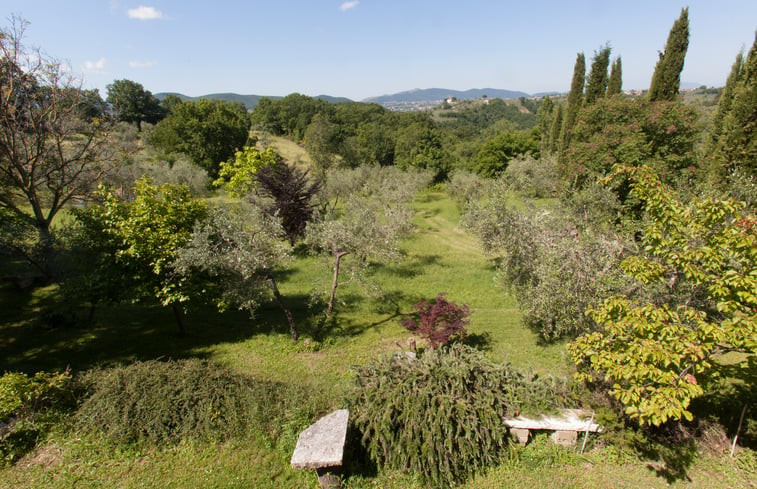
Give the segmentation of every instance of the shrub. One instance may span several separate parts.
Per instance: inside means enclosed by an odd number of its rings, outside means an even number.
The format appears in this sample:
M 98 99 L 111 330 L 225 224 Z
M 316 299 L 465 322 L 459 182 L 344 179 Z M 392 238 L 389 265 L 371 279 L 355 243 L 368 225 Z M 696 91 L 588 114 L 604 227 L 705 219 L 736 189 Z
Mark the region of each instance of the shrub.
M 414 333 L 418 334 L 429 342 L 431 348 L 435 349 L 452 341 L 464 337 L 466 333 L 465 327 L 469 322 L 466 318 L 472 313 L 466 304 L 458 306 L 455 302 L 447 301 L 444 293 L 440 293 L 433 302 L 423 301 L 416 303 L 413 307 L 417 311 L 418 323 L 415 318 L 406 318 L 401 323 L 405 328 Z
M 429 487 L 445 487 L 462 481 L 468 476 L 496 463 L 507 449 L 507 431 L 502 418 L 528 408 L 519 399 L 532 390 L 531 385 L 540 381 L 519 373 L 506 364 L 499 364 L 486 359 L 482 353 L 467 346 L 457 344 L 426 352 L 414 361 L 403 358 L 389 358 L 359 368 L 357 372 L 357 387 L 349 398 L 353 423 L 360 432 L 368 454 L 375 462 L 390 468 L 417 473 Z M 553 405 L 564 400 L 564 395 L 556 395 L 552 389 L 541 389 L 549 393 L 547 399 L 537 401 L 541 406 Z
M 272 431 L 265 423 L 281 417 L 281 404 L 274 385 L 261 382 L 233 373 L 223 366 L 204 361 L 193 359 L 162 362 L 157 361 L 137 362 L 131 365 L 104 370 L 94 369 L 83 375 L 82 382 L 90 395 L 81 406 L 77 414 L 78 420 L 86 430 L 103 432 L 112 441 L 123 443 L 139 442 L 162 443 L 174 443 L 186 438 L 222 441 L 237 436 L 258 433 L 268 434 Z
M 70 374 L 66 371 L 58 373 L 39 372 L 31 377 L 21 373 L 7 373 L 0 377 L 0 420 L 3 424 L 0 433 L 0 463 L 14 462 L 33 449 L 39 438 L 49 427 L 53 412 L 67 409 L 73 405 L 74 398 Z

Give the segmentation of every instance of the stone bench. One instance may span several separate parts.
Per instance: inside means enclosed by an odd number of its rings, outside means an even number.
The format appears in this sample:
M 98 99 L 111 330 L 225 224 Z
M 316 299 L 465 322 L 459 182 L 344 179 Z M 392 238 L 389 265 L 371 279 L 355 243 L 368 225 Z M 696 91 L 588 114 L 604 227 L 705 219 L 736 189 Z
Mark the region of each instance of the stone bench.
M 322 488 L 336 488 L 340 487 L 339 475 L 343 461 L 343 456 L 349 417 L 349 412 L 346 408 L 333 412 L 323 417 L 309 427 L 300 434 L 290 462 L 291 466 L 295 469 L 315 469 Z
M 603 432 L 603 427 L 593 422 L 593 414 L 583 410 L 573 410 L 567 409 L 561 411 L 558 415 L 550 416 L 542 416 L 537 419 L 521 416 L 505 419 L 504 423 L 516 437 L 521 445 L 526 445 L 531 430 L 552 431 L 552 438 L 554 442 L 564 446 L 574 446 L 577 441 L 578 433 Z

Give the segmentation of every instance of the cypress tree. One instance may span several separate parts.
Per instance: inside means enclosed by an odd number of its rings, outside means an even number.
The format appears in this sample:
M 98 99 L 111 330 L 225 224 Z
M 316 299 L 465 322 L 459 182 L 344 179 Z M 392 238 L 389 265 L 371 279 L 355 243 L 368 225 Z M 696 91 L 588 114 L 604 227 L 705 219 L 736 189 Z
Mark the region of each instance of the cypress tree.
M 649 92 L 649 101 L 658 101 L 663 100 L 674 101 L 679 93 L 680 83 L 680 75 L 684 65 L 684 61 L 688 46 L 689 36 L 688 7 L 682 9 L 680 17 L 673 24 L 667 40 L 664 52 L 660 54 L 652 79 Z
M 545 96 L 540 105 L 536 114 L 539 125 L 541 136 L 541 145 L 540 150 L 545 153 L 548 152 L 551 123 L 553 119 L 553 114 L 555 107 L 553 100 L 549 96 Z
M 743 65 L 742 73 L 733 93 L 733 98 L 730 109 L 724 120 L 720 146 L 724 153 L 727 167 L 731 169 L 742 169 L 754 174 L 757 173 L 757 34 L 754 43 Z
M 711 148 L 716 145 L 722 133 L 724 119 L 730 111 L 732 106 L 735 88 L 741 81 L 744 65 L 744 55 L 741 51 L 737 56 L 725 85 L 720 94 L 716 111 L 713 117 L 710 133 Z
M 586 106 L 592 104 L 597 100 L 605 96 L 607 92 L 608 84 L 608 69 L 611 50 L 610 46 L 605 46 L 595 53 L 592 62 L 591 69 L 587 79 L 585 102 Z
M 573 77 L 570 91 L 567 98 L 567 107 L 563 116 L 563 123 L 561 129 L 559 151 L 561 156 L 559 160 L 562 160 L 562 156 L 569 145 L 571 132 L 577 117 L 578 112 L 583 102 L 583 92 L 585 80 L 585 72 L 586 70 L 585 57 L 583 53 L 578 53 L 574 67 Z
M 558 149 L 558 144 L 560 140 L 560 132 L 562 127 L 563 121 L 563 104 L 559 104 L 554 112 L 554 117 L 550 128 L 548 144 L 547 151 L 549 153 L 556 153 Z
M 607 90 L 607 96 L 610 97 L 614 95 L 622 93 L 622 72 L 621 59 L 622 58 L 618 57 L 611 66 L 610 75 Z

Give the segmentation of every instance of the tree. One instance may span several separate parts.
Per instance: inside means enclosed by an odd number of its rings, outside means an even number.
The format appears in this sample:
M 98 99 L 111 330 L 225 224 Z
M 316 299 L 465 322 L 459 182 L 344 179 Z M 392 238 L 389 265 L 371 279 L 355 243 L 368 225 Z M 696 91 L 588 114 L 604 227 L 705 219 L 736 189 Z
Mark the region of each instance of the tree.
M 490 177 L 499 175 L 507 169 L 509 161 L 519 156 L 529 155 L 538 157 L 539 142 L 537 134 L 532 131 L 519 131 L 517 132 L 505 132 L 488 140 L 484 143 L 476 154 L 472 162 L 473 170 L 482 175 Z
M 234 156 L 235 152 L 244 147 L 248 139 L 250 126 L 249 116 L 243 104 L 239 102 L 230 102 L 203 99 L 196 102 L 184 102 L 175 106 L 170 114 L 156 125 L 149 139 L 151 143 L 163 151 L 185 153 L 197 165 L 205 169 L 212 179 L 218 176 L 219 164 Z
M 593 103 L 598 99 L 606 96 L 608 85 L 608 71 L 611 49 L 609 46 L 605 46 L 595 53 L 592 62 L 591 69 L 587 79 L 585 94 L 585 104 L 589 105 Z
M 430 175 L 413 172 L 402 172 L 393 167 L 361 167 L 354 170 L 345 170 L 330 172 L 326 184 L 326 192 L 332 203 L 317 220 L 308 225 L 305 242 L 314 250 L 331 258 L 330 268 L 332 273 L 326 310 L 318 325 L 318 331 L 322 328 L 326 320 L 334 313 L 337 288 L 356 280 L 364 279 L 368 265 L 374 261 L 390 261 L 399 259 L 401 255 L 398 245 L 399 239 L 411 229 L 412 212 L 409 205 L 417 190 L 428 184 L 430 180 Z M 346 280 L 340 280 L 345 270 L 350 277 Z M 352 258 L 345 264 L 344 259 L 348 256 Z
M 397 137 L 395 148 L 395 164 L 401 169 L 412 169 L 429 170 L 434 172 L 434 180 L 438 182 L 446 180 L 451 168 L 450 161 L 451 157 L 444 147 L 442 139 L 442 134 L 430 121 L 412 123 L 401 130 Z
M 583 93 L 585 81 L 585 73 L 586 69 L 585 62 L 585 57 L 583 53 L 578 53 L 574 67 L 573 77 L 570 90 L 567 99 L 567 106 L 563 118 L 563 123 L 561 129 L 559 151 L 561 156 L 560 158 L 561 164 L 564 159 L 563 156 L 569 145 L 572 131 L 578 112 L 583 103 Z
M 141 132 L 142 122 L 155 124 L 165 117 L 166 112 L 161 103 L 150 91 L 144 89 L 142 85 L 136 82 L 126 79 L 121 80 L 116 80 L 111 84 L 107 85 L 107 102 L 112 105 L 113 109 L 118 120 L 130 123 L 136 123 L 137 130 Z
M 726 168 L 730 170 L 741 170 L 757 176 L 757 34 L 754 43 L 748 54 L 743 66 L 741 75 L 733 90 L 733 100 L 728 112 L 723 121 L 723 131 L 719 148 L 725 161 Z
M 622 93 L 622 69 L 621 58 L 618 56 L 612 64 L 607 89 L 607 96 L 610 97 Z
M 471 312 L 466 304 L 458 305 L 454 302 L 446 300 L 444 293 L 439 293 L 433 303 L 424 300 L 413 305 L 419 320 L 411 317 L 404 319 L 401 323 L 408 331 L 419 334 L 428 341 L 433 350 L 454 340 L 463 338 L 466 334 L 465 326 L 469 323 L 468 318 Z
M 685 57 L 688 48 L 689 34 L 688 7 L 682 9 L 680 17 L 674 23 L 669 33 L 664 52 L 660 53 L 650 85 L 649 96 L 650 101 L 675 101 L 678 95 L 680 86 L 680 75 L 683 69 Z
M 188 242 L 194 227 L 206 214 L 206 206 L 203 201 L 193 199 L 188 188 L 183 185 L 166 184 L 159 186 L 153 186 L 148 178 L 137 180 L 134 190 L 135 198 L 132 202 L 121 201 L 112 191 L 102 188 L 101 203 L 77 212 L 77 219 L 85 229 L 91 243 L 101 253 L 106 255 L 102 263 L 108 267 L 112 266 L 108 260 L 114 260 L 122 274 L 115 279 L 119 281 L 127 281 L 133 286 L 130 291 L 136 299 L 156 298 L 164 305 L 172 307 L 181 334 L 185 333 L 180 304 L 189 300 L 191 296 L 192 277 L 178 273 L 173 265 L 178 255 L 178 250 Z M 113 277 L 113 273 L 107 270 L 101 275 Z
M 704 394 L 710 381 L 728 367 L 718 360 L 730 352 L 739 352 L 754 366 L 757 355 L 757 217 L 742 212 L 744 204 L 730 200 L 694 199 L 686 205 L 661 183 L 654 171 L 647 167 L 619 169 L 632 181 L 634 193 L 644 204 L 650 222 L 643 232 L 644 254 L 628 257 L 623 263 L 623 269 L 645 288 L 662 290 L 654 300 L 639 301 L 627 296 L 612 297 L 587 311 L 602 329 L 578 338 L 568 349 L 579 368 L 580 378 L 590 381 L 602 381 L 611 386 L 610 393 L 625 405 L 625 412 L 645 424 L 659 425 L 670 419 L 693 418 L 688 409 L 691 400 Z
M 289 259 L 289 249 L 282 242 L 284 234 L 279 222 L 254 206 L 244 205 L 235 211 L 224 208 L 215 209 L 209 216 L 195 227 L 188 242 L 180 249 L 174 267 L 183 275 L 193 276 L 196 270 L 210 276 L 210 286 L 220 289 L 217 295 L 217 306 L 222 310 L 231 305 L 246 309 L 253 313 L 270 291 L 286 316 L 293 341 L 298 341 L 299 333 L 292 314 L 286 306 L 279 290 L 276 275 L 277 269 Z
M 104 171 L 104 163 L 109 157 L 106 144 L 109 126 L 107 120 L 91 114 L 92 94 L 81 90 L 79 81 L 69 75 L 61 64 L 38 51 L 31 52 L 22 44 L 26 22 L 13 17 L 11 27 L 0 31 L 0 208 L 6 209 L 26 225 L 37 232 L 41 251 L 41 259 L 35 263 L 47 276 L 53 273 L 52 259 L 53 241 L 51 225 L 58 212 L 74 200 L 86 198 Z
M 272 147 L 262 152 L 252 147 L 246 147 L 244 152 L 238 152 L 234 163 L 225 163 L 221 165 L 220 177 L 214 184 L 226 188 L 235 197 L 246 196 L 269 215 L 279 220 L 291 245 L 304 236 L 306 225 L 313 217 L 314 209 L 313 199 L 321 191 L 322 183 L 320 179 L 312 181 L 308 178 L 309 170 L 303 170 L 293 165 L 288 165 Z

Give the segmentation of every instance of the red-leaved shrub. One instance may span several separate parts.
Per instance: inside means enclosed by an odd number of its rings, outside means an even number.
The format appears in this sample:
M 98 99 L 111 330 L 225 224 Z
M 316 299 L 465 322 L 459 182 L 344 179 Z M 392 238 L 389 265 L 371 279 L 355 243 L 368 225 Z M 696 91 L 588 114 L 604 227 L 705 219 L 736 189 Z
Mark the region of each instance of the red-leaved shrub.
M 466 304 L 459 305 L 445 299 L 446 293 L 439 293 L 433 302 L 425 301 L 420 301 L 413 306 L 417 313 L 417 318 L 406 318 L 400 323 L 409 331 L 419 335 L 428 341 L 433 350 L 448 343 L 452 340 L 464 337 L 466 333 L 465 326 L 469 323 L 468 318 L 471 312 Z

